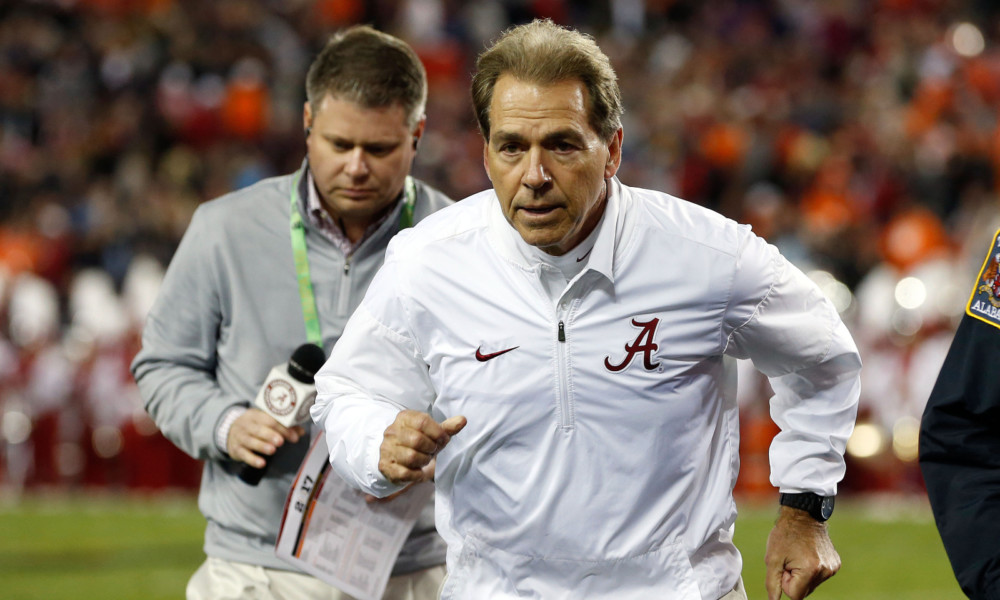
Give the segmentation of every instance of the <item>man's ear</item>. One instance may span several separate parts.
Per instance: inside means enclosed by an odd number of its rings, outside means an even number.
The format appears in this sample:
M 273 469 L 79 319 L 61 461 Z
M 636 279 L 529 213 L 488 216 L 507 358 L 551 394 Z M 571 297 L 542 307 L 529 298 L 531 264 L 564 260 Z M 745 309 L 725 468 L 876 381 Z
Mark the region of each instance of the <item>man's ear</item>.
M 608 150 L 609 154 L 604 173 L 604 178 L 607 179 L 614 177 L 620 167 L 622 154 L 623 129 L 619 128 L 612 137 L 608 144 Z
M 489 180 L 492 182 L 488 157 L 489 148 L 489 144 L 488 140 L 484 140 L 483 149 L 483 161 L 486 174 Z
M 412 139 L 413 149 L 416 150 L 423 135 L 425 131 L 426 121 L 426 116 L 422 116 L 414 129 L 412 133 Z
M 310 103 L 307 100 L 304 104 L 303 113 L 303 128 L 305 136 L 308 138 L 311 132 L 312 126 L 312 112 Z

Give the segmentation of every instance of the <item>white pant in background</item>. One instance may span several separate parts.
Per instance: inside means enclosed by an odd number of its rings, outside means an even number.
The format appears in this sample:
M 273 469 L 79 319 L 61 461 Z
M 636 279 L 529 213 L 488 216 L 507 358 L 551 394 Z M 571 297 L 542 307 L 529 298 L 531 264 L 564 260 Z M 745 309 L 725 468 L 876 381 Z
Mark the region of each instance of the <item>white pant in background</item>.
M 747 600 L 747 597 L 743 583 L 742 578 L 738 579 L 736 587 L 729 593 L 725 595 L 718 600 Z
M 354 600 L 351 596 L 314 577 L 296 572 L 265 568 L 260 566 L 208 557 L 187 583 L 186 600 Z M 445 567 L 441 565 L 412 573 L 391 577 L 382 600 L 436 600 L 445 574 Z

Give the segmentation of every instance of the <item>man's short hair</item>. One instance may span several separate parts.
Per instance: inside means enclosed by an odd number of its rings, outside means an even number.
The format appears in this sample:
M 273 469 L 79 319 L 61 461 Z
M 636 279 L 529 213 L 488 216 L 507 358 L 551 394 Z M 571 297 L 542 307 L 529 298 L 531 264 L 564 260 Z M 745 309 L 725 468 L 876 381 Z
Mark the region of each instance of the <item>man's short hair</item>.
M 313 112 L 317 112 L 324 97 L 328 94 L 337 99 L 353 102 L 367 108 L 382 108 L 398 103 L 406 110 L 408 127 L 414 128 L 424 115 L 427 92 L 426 72 L 422 63 L 412 48 L 402 40 L 366 25 L 358 25 L 334 34 L 310 66 L 306 80 L 307 99 Z
M 490 119 L 489 111 L 495 84 L 501 75 L 508 74 L 524 82 L 547 85 L 569 80 L 580 80 L 587 91 L 588 122 L 604 141 L 608 141 L 621 126 L 622 102 L 616 74 L 608 58 L 589 35 L 554 24 L 550 19 L 543 19 L 508 29 L 478 57 L 472 83 L 472 100 L 482 134 L 489 141 Z

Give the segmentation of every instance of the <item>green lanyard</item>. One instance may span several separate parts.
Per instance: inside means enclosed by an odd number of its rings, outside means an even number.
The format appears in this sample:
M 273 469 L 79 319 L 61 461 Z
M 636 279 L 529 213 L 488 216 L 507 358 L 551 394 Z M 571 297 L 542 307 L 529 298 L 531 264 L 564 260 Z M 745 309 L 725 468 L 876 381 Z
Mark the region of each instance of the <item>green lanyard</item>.
M 307 340 L 322 347 L 323 341 L 315 297 L 311 280 L 305 237 L 305 226 L 298 208 L 298 190 L 304 169 L 299 171 L 293 183 L 290 198 L 290 230 L 293 255 L 306 330 Z M 411 176 L 406 176 L 404 184 L 404 202 L 401 209 L 399 225 L 401 230 L 412 226 L 416 194 L 415 184 Z

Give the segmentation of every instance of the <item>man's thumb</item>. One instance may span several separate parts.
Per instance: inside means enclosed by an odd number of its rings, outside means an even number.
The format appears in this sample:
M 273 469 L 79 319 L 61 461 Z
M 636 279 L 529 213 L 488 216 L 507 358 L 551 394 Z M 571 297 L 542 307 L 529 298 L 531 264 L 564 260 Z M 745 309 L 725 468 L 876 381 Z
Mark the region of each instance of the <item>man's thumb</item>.
M 442 428 L 450 435 L 453 435 L 461 431 L 467 425 L 467 419 L 463 416 L 459 415 L 447 419 L 441 423 Z
M 768 598 L 768 600 L 780 600 L 782 593 L 782 584 L 783 568 L 774 569 L 769 567 L 767 571 L 766 580 L 766 587 Z

